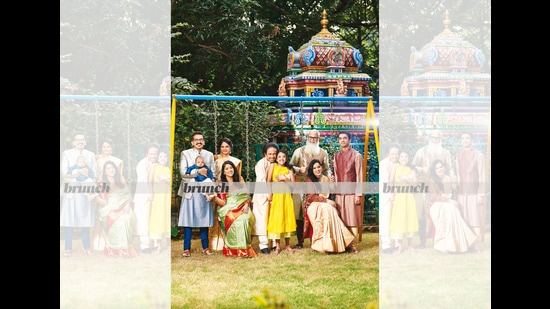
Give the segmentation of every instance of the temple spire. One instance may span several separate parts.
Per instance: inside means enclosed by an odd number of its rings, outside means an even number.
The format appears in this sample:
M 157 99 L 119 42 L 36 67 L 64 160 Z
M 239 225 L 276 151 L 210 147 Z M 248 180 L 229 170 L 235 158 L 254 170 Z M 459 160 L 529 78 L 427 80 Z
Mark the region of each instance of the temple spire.
M 322 26 L 322 30 L 319 32 L 322 34 L 330 34 L 330 33 L 327 28 L 327 26 L 329 22 L 327 18 L 326 19 L 327 15 L 326 11 L 324 8 L 322 15 L 322 21 L 321 19 L 320 23 Z
M 448 9 L 447 9 L 444 14 L 444 18 L 443 22 L 444 28 L 443 32 L 453 32 L 450 29 L 451 20 L 450 19 L 450 15 Z

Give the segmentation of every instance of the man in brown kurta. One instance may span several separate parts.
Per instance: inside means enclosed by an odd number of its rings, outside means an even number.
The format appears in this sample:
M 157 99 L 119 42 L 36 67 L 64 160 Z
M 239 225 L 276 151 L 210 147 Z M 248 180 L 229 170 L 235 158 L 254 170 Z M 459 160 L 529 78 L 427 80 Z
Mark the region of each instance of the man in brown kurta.
M 472 136 L 470 132 L 463 132 L 461 136 L 462 151 L 456 157 L 456 162 L 458 189 L 457 199 L 463 218 L 474 231 L 476 233 L 478 242 L 483 240 L 483 233 L 486 209 L 485 208 L 485 159 L 483 154 L 478 150 L 473 147 Z
M 340 132 L 338 138 L 342 150 L 334 156 L 334 180 L 337 182 L 355 183 L 355 193 L 345 193 L 337 192 L 335 195 L 335 201 L 342 220 L 346 226 L 350 229 L 355 238 L 354 244 L 351 249 L 353 253 L 359 252 L 355 246 L 358 241 L 359 232 L 359 228 L 362 224 L 363 216 L 361 204 L 362 196 L 361 184 L 363 181 L 363 159 L 361 154 L 350 146 L 351 136 L 350 132 Z

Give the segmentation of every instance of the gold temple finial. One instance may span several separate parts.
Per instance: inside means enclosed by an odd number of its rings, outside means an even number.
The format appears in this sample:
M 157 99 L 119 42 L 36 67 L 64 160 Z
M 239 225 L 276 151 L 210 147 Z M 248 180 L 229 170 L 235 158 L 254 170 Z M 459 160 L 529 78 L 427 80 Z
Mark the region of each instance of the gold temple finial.
M 443 20 L 444 27 L 444 31 L 442 32 L 451 32 L 450 27 L 451 22 L 450 17 L 450 15 L 448 9 L 447 9 L 444 14 L 444 22 Z
M 322 15 L 322 21 L 321 19 L 320 23 L 322 26 L 322 30 L 319 32 L 322 34 L 330 34 L 330 33 L 327 28 L 327 26 L 329 22 L 327 18 L 326 19 L 327 15 L 326 11 L 324 8 Z

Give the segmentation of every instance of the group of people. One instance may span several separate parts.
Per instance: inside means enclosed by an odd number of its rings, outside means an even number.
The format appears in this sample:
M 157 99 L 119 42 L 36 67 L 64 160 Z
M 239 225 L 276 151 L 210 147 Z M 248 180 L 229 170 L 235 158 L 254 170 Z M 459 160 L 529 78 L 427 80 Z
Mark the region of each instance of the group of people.
M 135 192 L 133 196 L 133 207 L 136 218 L 135 234 L 139 239 L 139 247 L 142 254 L 159 253 L 166 249 L 170 249 L 171 239 L 170 227 L 171 209 L 171 174 L 168 151 L 162 151 L 158 145 L 154 144 L 148 144 L 145 149 L 145 157 L 140 160 L 136 166 L 136 177 Z
M 319 144 L 320 136 L 318 130 L 309 130 L 305 145 L 294 150 L 291 156 L 270 141 L 263 146 L 261 159 L 255 165 L 255 182 L 258 189 L 248 188 L 242 174 L 242 161 L 231 155 L 233 145 L 230 139 L 224 138 L 219 142 L 220 155 L 215 155 L 204 148 L 205 140 L 201 132 L 192 133 L 190 148 L 181 152 L 180 167 L 182 180 L 178 193 L 182 197 L 177 225 L 183 228 L 183 257 L 191 256 L 192 228 L 198 228 L 203 254 L 212 255 L 209 233 L 219 236 L 223 256 L 246 257 L 258 256 L 252 245 L 252 237 L 258 237 L 259 252 L 263 254 L 289 252 L 303 248 L 305 239 L 309 238 L 311 249 L 321 252 L 356 252 L 363 215 L 360 206 L 362 202 L 363 156 L 350 146 L 351 136 L 349 132 L 340 132 L 337 139 L 342 149 L 331 158 Z M 473 136 L 469 131 L 461 134 L 461 149 L 453 159 L 449 150 L 442 147 L 442 131 L 434 130 L 429 133 L 429 144 L 418 149 L 412 158 L 397 144 L 390 145 L 386 157 L 381 160 L 379 167 L 380 199 L 380 244 L 382 252 L 399 254 L 406 250 L 414 251 L 413 238 L 418 234 L 419 244 L 416 248 L 425 248 L 427 238 L 433 238 L 433 249 L 449 253 L 480 252 L 477 245 L 483 240 L 486 208 L 485 156 L 473 147 Z M 131 257 L 143 253 L 160 252 L 170 246 L 171 174 L 168 154 L 155 145 L 146 146 L 144 158 L 135 167 L 137 177 L 133 193 L 123 174 L 124 161 L 113 155 L 114 142 L 105 138 L 101 144 L 101 153 L 97 155 L 86 149 L 86 140 L 83 134 L 78 133 L 73 136 L 73 148 L 63 151 L 61 162 L 63 182 L 59 222 L 65 233 L 65 258 L 72 255 L 74 229 L 80 230 L 85 255 L 93 254 L 92 233 L 103 242 L 102 249 L 105 255 Z M 227 184 L 227 192 L 204 192 L 185 190 L 186 183 Z M 356 184 L 353 190 L 332 190 L 337 183 Z M 289 240 L 296 235 L 297 243 L 292 247 Z M 133 244 L 139 239 L 139 252 Z
M 486 207 L 485 196 L 486 188 L 485 159 L 483 154 L 473 146 L 473 137 L 471 132 L 462 132 L 460 138 L 462 148 L 453 159 L 449 150 L 442 146 L 442 131 L 433 129 L 428 136 L 428 145 L 418 149 L 410 161 L 408 153 L 402 150 L 399 144 L 390 145 L 386 156 L 380 163 L 380 243 L 382 252 L 399 254 L 406 250 L 415 250 L 412 244 L 413 237 L 418 234 L 420 243 L 416 248 L 425 248 L 427 238 L 433 238 L 433 249 L 443 252 L 450 253 L 480 252 L 478 245 L 483 239 Z
M 251 245 L 251 232 L 254 220 L 251 208 L 251 203 L 244 180 L 241 175 L 242 161 L 231 155 L 233 145 L 231 139 L 223 138 L 218 145 L 220 149 L 220 155 L 214 157 L 213 153 L 203 148 L 205 144 L 204 135 L 200 132 L 194 132 L 191 137 L 191 143 L 192 147 L 181 152 L 180 163 L 180 168 L 182 180 L 177 194 L 182 197 L 180 205 L 180 210 L 177 225 L 183 227 L 183 250 L 182 257 L 191 257 L 191 251 L 192 229 L 198 228 L 201 241 L 202 252 L 206 255 L 212 255 L 209 239 L 209 230 L 215 227 L 212 232 L 216 234 L 221 233 L 223 244 L 223 254 L 227 256 L 244 257 L 257 256 Z M 191 190 L 185 190 L 186 186 L 195 182 L 216 182 L 228 183 L 228 192 L 219 192 L 219 194 L 207 193 Z
M 146 156 L 137 163 L 136 170 L 135 192 L 123 175 L 123 160 L 113 155 L 114 142 L 106 137 L 101 143 L 101 153 L 97 155 L 86 149 L 86 140 L 84 134 L 78 133 L 73 136 L 73 148 L 67 150 L 62 153 L 61 164 L 63 182 L 60 212 L 60 225 L 65 231 L 65 243 L 63 256 L 70 257 L 74 253 L 72 244 L 74 229 L 80 229 L 84 253 L 91 256 L 95 248 L 102 249 L 104 254 L 108 256 L 134 257 L 139 254 L 134 245 L 134 239 L 139 239 L 140 253 L 161 252 L 163 243 L 165 248 L 170 247 L 171 174 L 168 154 L 155 145 L 149 145 L 146 149 Z M 97 244 L 91 244 L 92 237 Z M 92 229 L 94 236 L 90 235 Z
M 199 229 L 202 254 L 213 255 L 209 242 L 209 229 L 219 234 L 223 243 L 222 252 L 223 256 L 244 257 L 254 257 L 258 255 L 252 245 L 252 237 L 258 237 L 259 253 L 277 255 L 284 250 L 290 253 L 303 247 L 305 238 L 311 238 L 311 249 L 321 252 L 359 252 L 356 248 L 363 216 L 361 212 L 362 190 L 360 185 L 363 181 L 362 155 L 350 146 L 351 136 L 350 132 L 341 132 L 338 139 L 342 150 L 332 158 L 334 173 L 329 172 L 329 157 L 327 152 L 319 146 L 319 131 L 310 130 L 306 145 L 296 149 L 291 158 L 273 142 L 266 143 L 262 149 L 262 158 L 255 164 L 256 188 L 248 188 L 241 174 L 242 161 L 230 155 L 233 147 L 231 140 L 225 138 L 219 143 L 220 155 L 215 156 L 203 148 L 205 144 L 203 132 L 194 132 L 191 137 L 192 147 L 181 152 L 180 168 L 182 180 L 178 193 L 182 198 L 177 226 L 183 227 L 184 236 L 182 257 L 191 257 L 192 228 Z M 312 190 L 296 189 L 288 183 L 294 183 L 353 182 L 359 186 L 350 192 L 335 192 L 333 201 L 323 186 L 313 186 Z M 213 194 L 202 194 L 205 190 L 188 188 L 200 174 L 207 177 L 210 172 L 214 175 L 214 182 L 227 184 L 229 190 Z M 298 242 L 293 248 L 290 244 L 290 237 L 297 235 Z M 204 160 L 204 166 L 194 166 L 198 157 Z M 284 248 L 280 242 L 284 238 Z
M 334 182 L 356 184 L 351 192 L 335 192 L 333 203 L 339 216 L 334 219 L 341 220 L 346 229 L 350 231 L 353 236 L 353 242 L 346 244 L 345 250 L 355 253 L 359 252 L 356 246 L 359 240 L 360 234 L 359 228 L 362 224 L 363 216 L 361 205 L 363 192 L 360 185 L 364 180 L 362 155 L 351 147 L 351 133 L 344 131 L 338 133 L 338 140 L 341 150 L 330 159 L 327 151 L 320 147 L 320 134 L 316 129 L 308 132 L 306 145 L 296 149 L 291 159 L 296 173 L 298 182 Z M 298 240 L 297 248 L 302 248 L 304 238 L 310 238 L 312 248 L 316 248 L 314 243 L 322 239 L 322 235 L 312 234 L 308 224 L 314 223 L 319 224 L 321 223 L 311 221 L 316 219 L 321 222 L 326 217 L 316 216 L 307 216 L 312 201 L 315 209 L 322 200 L 328 198 L 327 192 L 314 192 L 321 193 L 319 197 L 312 196 L 309 192 L 304 195 L 294 193 L 293 198 L 296 207 L 295 212 L 298 219 L 299 232 L 297 236 Z M 334 244 L 333 248 L 330 246 L 318 251 L 333 252 L 342 252 L 342 246 Z M 313 160 L 318 160 L 319 168 Z M 314 169 L 322 174 L 313 173 Z M 334 226 L 340 226 L 335 221 Z M 313 201 L 316 197 L 320 201 Z M 320 229 L 313 229 L 313 231 L 320 231 Z M 332 164 L 328 163 L 332 160 Z

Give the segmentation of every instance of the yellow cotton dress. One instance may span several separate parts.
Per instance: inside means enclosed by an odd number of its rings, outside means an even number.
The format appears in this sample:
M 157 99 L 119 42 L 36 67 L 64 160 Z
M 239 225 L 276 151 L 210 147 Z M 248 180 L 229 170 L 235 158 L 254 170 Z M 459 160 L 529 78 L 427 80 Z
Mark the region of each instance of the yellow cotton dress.
M 390 231 L 390 235 L 392 239 L 402 239 L 413 236 L 419 229 L 418 218 L 416 210 L 416 204 L 414 194 L 413 192 L 409 192 L 405 193 L 401 192 L 402 193 L 395 193 L 394 198 L 393 206 L 391 214 Z M 410 185 L 410 183 L 402 182 L 398 182 L 398 179 L 403 175 L 409 175 L 413 172 L 410 167 L 397 164 L 395 172 L 395 176 L 396 184 L 405 187 L 410 187 L 417 184 Z
M 294 206 L 292 196 L 290 193 L 273 193 L 272 202 L 269 208 L 269 212 L 267 229 L 268 233 L 268 239 L 279 239 L 283 237 L 289 237 L 296 234 L 296 221 L 294 213 Z M 274 164 L 272 176 L 272 181 L 277 183 L 276 176 L 281 174 L 286 175 L 290 172 L 287 167 Z
M 149 226 L 149 237 L 152 239 L 162 239 L 170 237 L 171 227 L 171 189 L 169 177 L 171 175 L 169 167 L 158 164 L 155 167 L 153 174 L 153 200 L 151 208 Z M 165 178 L 169 178 L 166 181 Z

